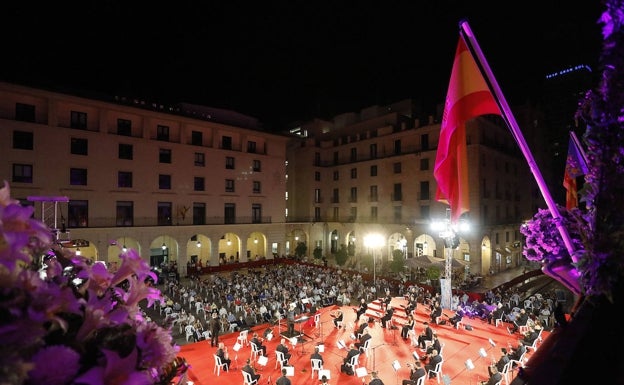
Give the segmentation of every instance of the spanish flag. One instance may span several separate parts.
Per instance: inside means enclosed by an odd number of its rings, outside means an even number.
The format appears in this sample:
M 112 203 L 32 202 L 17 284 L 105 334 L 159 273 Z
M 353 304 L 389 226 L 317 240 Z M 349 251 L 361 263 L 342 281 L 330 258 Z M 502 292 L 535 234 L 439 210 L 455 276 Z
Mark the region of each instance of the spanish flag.
M 568 151 L 565 168 L 563 185 L 566 190 L 566 208 L 570 209 L 578 207 L 577 183 L 576 179 L 581 176 L 587 174 L 588 170 L 587 162 L 585 154 L 574 132 L 570 132 L 570 135 Z
M 463 37 L 460 34 L 445 103 L 434 169 L 434 176 L 437 182 L 436 200 L 449 204 L 451 212 L 451 221 L 456 222 L 462 214 L 469 211 L 468 167 L 466 149 L 466 140 L 465 123 L 470 119 L 487 114 L 496 114 L 501 115 L 498 105 Z

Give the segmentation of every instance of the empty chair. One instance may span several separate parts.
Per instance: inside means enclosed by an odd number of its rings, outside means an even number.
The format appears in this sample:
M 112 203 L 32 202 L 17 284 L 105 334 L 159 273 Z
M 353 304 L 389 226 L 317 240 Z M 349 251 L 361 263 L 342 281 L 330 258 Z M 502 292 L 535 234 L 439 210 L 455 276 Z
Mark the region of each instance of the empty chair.
M 227 363 L 221 361 L 221 357 L 215 354 L 213 354 L 213 355 L 215 362 L 215 366 L 213 370 L 213 375 L 216 371 L 217 376 L 220 376 L 220 371 L 223 367 L 223 370 L 228 370 L 228 368 Z
M 241 371 L 242 374 L 244 379 L 244 385 L 257 385 L 257 380 L 252 379 L 252 378 L 251 374 L 244 371 Z
M 248 330 L 243 330 L 239 332 L 239 336 L 237 337 L 237 341 L 240 345 L 245 346 L 249 344 L 248 337 Z
M 311 359 L 311 378 L 315 378 L 314 377 L 315 370 L 317 373 L 317 378 L 319 377 L 318 373 L 323 369 L 323 365 L 321 359 Z
M 442 361 L 437 364 L 436 365 L 434 369 L 432 369 L 428 370 L 428 375 L 435 374 L 437 382 L 440 383 L 440 379 L 441 375 L 442 365 L 444 361 Z

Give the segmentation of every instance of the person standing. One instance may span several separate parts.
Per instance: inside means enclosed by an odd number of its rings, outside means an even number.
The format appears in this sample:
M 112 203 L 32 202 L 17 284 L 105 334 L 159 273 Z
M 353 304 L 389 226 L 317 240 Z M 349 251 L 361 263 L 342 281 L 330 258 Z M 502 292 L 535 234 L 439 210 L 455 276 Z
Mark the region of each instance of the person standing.
M 296 305 L 291 304 L 287 313 L 287 325 L 288 327 L 287 334 L 289 338 L 294 336 L 295 334 L 295 311 Z
M 212 313 L 212 316 L 209 322 L 209 330 L 211 334 L 211 347 L 213 347 L 218 346 L 219 342 L 218 340 L 221 326 L 218 318 L 218 314 L 216 313 Z

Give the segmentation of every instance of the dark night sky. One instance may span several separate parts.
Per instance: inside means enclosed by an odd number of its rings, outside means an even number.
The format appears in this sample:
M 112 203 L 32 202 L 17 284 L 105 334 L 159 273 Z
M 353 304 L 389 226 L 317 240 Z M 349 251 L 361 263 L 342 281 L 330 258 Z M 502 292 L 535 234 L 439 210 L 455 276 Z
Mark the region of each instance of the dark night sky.
M 467 19 L 509 103 L 520 103 L 536 91 L 546 74 L 568 66 L 584 63 L 595 69 L 602 46 L 600 25 L 596 22 L 604 9 L 599 1 L 585 1 L 575 6 L 565 2 L 544 0 L 519 2 L 418 0 L 402 1 L 219 1 L 87 1 L 48 2 L 17 1 L 3 4 L 0 20 L 3 54 L 0 63 L 0 79 L 32 85 L 86 90 L 111 95 L 124 95 L 162 102 L 186 102 L 228 109 L 259 118 L 267 129 L 274 130 L 294 120 L 305 120 L 315 117 L 326 118 L 376 104 L 382 105 L 408 98 L 421 99 L 430 110 L 444 99 L 458 37 L 458 22 Z

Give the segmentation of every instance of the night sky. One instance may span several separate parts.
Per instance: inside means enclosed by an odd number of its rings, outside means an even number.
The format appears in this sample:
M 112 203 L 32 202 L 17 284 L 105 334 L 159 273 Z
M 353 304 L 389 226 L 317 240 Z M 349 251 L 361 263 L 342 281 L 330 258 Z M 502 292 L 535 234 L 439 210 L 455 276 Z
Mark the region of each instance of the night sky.
M 0 79 L 29 85 L 134 97 L 164 103 L 186 102 L 233 110 L 260 119 L 267 130 L 282 130 L 290 121 L 325 118 L 377 104 L 383 105 L 409 98 L 421 100 L 424 108 L 432 110 L 444 100 L 459 32 L 459 20 L 467 19 L 509 103 L 513 105 L 535 97 L 546 74 L 577 64 L 588 64 L 596 70 L 602 45 L 601 28 L 597 21 L 604 8 L 599 1 L 585 1 L 575 6 L 565 2 L 543 0 L 518 2 L 417 0 L 401 1 L 201 1 L 108 1 L 11 2 L 3 4 L 0 20 L 3 52 L 0 62 Z

